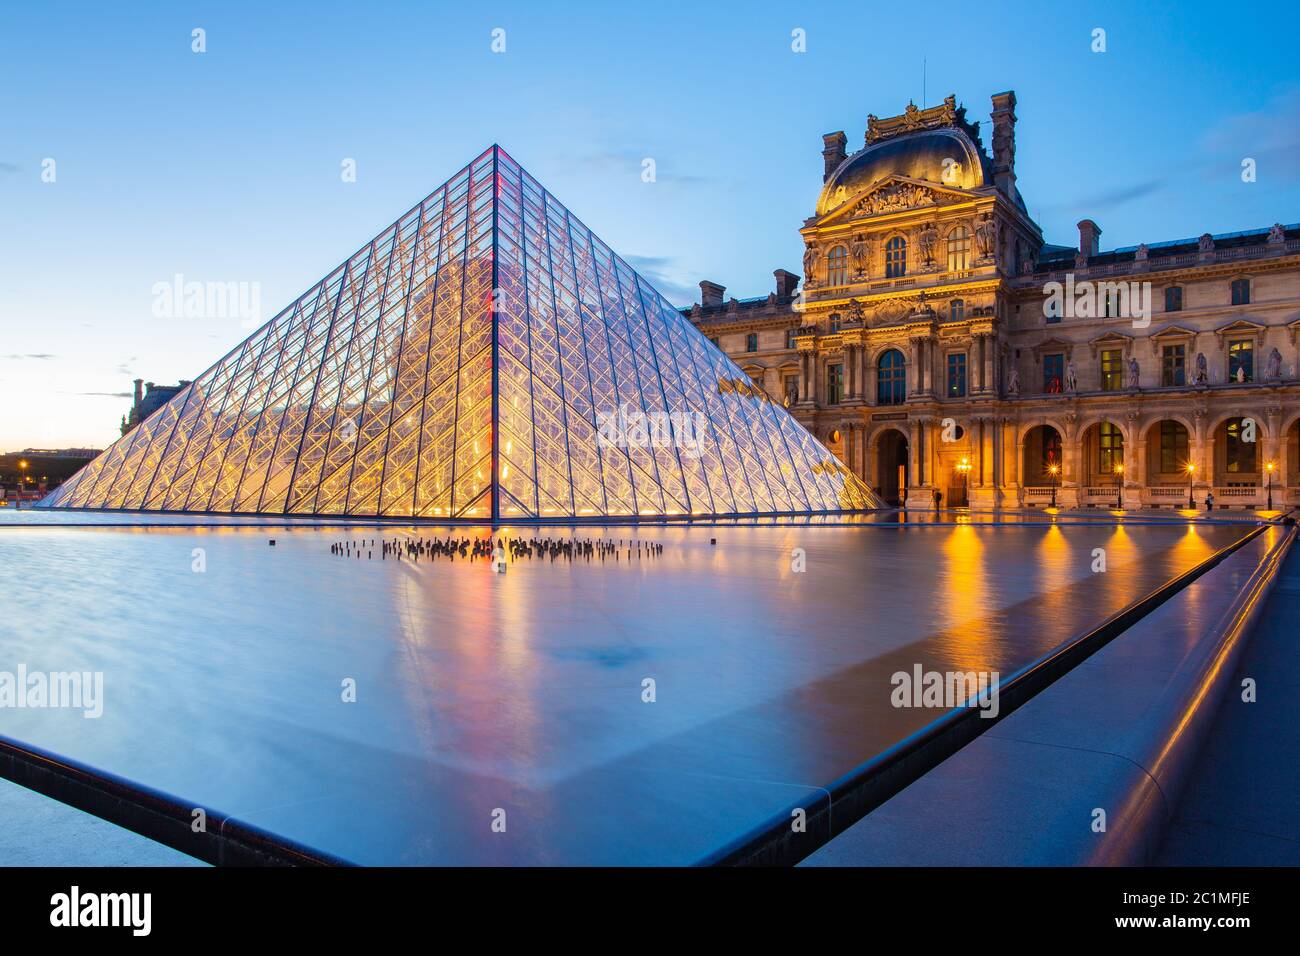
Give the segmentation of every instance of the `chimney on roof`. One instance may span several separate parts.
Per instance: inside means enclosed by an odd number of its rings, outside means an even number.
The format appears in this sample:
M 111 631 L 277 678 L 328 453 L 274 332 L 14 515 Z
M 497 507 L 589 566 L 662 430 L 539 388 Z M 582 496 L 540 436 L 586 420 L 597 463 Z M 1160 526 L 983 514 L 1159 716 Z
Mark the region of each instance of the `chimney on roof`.
M 134 380 L 134 403 L 138 408 L 143 396 L 142 391 L 143 379 L 138 378 Z
M 1083 219 L 1077 225 L 1079 232 L 1079 250 L 1082 255 L 1088 257 L 1096 256 L 1099 251 L 1099 238 L 1102 231 L 1098 225 L 1090 219 Z
M 1017 119 L 1015 113 L 1016 98 L 1013 91 L 992 95 L 993 110 L 991 116 L 994 129 L 992 139 L 994 182 L 999 191 L 1010 200 L 1014 202 L 1016 193 L 1016 178 L 1014 169 L 1015 151 L 1015 141 L 1014 126 Z
M 775 269 L 774 274 L 776 281 L 776 294 L 778 298 L 790 298 L 795 295 L 801 276 L 782 269 Z
M 823 183 L 827 182 L 836 168 L 846 159 L 846 147 L 847 139 L 843 130 L 823 135 L 824 149 L 823 147 L 824 167 Z
M 718 307 L 722 305 L 725 291 L 725 286 L 716 283 L 708 280 L 701 280 L 699 284 L 701 291 L 701 304 L 705 307 Z

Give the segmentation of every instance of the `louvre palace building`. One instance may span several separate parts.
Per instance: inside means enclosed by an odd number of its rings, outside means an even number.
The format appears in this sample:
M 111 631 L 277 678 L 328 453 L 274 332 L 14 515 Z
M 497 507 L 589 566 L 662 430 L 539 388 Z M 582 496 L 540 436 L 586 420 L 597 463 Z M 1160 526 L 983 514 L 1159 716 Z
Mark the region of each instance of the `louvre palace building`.
M 802 276 L 778 268 L 774 291 L 762 299 L 727 299 L 723 285 L 701 281 L 701 302 L 684 312 L 774 400 L 780 402 L 888 502 L 931 505 L 937 490 L 946 506 L 1183 507 L 1212 493 L 1217 507 L 1300 506 L 1300 225 L 1271 224 L 1238 232 L 1103 250 L 1100 225 L 1083 219 L 1074 246 L 1050 244 L 1028 212 L 1016 184 L 1016 96 L 1010 91 L 992 96 L 990 149 L 955 98 L 887 118 L 869 117 L 863 146 L 851 153 L 844 131 L 823 136 L 824 180 L 813 214 L 799 228 L 805 244 Z

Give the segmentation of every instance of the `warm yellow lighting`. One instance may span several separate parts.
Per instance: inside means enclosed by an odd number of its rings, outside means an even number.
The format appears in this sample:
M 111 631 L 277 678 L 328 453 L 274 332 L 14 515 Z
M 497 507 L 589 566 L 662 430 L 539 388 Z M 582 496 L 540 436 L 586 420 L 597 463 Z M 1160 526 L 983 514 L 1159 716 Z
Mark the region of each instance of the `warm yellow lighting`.
M 1189 474 L 1195 473 L 1196 467 L 1194 463 L 1189 462 L 1186 467 Z
M 1118 475 L 1122 475 L 1124 471 L 1124 465 L 1121 463 L 1116 463 L 1114 467 L 1114 472 Z
M 1276 464 L 1270 461 L 1266 465 L 1267 471 L 1271 473 L 1275 470 Z

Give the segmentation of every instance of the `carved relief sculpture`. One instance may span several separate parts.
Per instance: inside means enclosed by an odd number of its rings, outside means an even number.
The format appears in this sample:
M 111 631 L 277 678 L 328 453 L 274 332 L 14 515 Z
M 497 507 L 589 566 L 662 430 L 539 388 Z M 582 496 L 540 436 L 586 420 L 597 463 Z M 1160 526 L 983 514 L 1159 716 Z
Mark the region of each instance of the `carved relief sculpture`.
M 1140 366 L 1136 357 L 1129 357 L 1127 365 L 1128 378 L 1127 387 L 1130 389 L 1138 389 L 1140 380 Z
M 1196 361 L 1194 383 L 1198 385 L 1203 385 L 1208 383 L 1208 362 L 1203 352 L 1197 352 Z

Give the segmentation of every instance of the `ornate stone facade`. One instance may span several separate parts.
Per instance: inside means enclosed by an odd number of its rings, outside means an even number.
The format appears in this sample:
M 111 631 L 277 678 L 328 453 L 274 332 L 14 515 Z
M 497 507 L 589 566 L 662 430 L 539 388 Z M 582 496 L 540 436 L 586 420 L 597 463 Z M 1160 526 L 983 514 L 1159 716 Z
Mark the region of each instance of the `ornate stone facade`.
M 1015 186 L 1015 93 L 992 97 L 992 156 L 954 99 L 885 119 L 870 116 L 863 149 L 848 156 L 843 132 L 823 137 L 824 179 L 814 214 L 803 223 L 805 289 L 797 291 L 798 277 L 778 269 L 778 290 L 764 299 L 723 301 L 724 289 L 711 282 L 689 316 L 774 398 L 779 400 L 888 500 L 932 503 L 936 489 L 946 504 L 1017 507 L 1023 505 L 1186 507 L 1190 493 L 1199 508 L 1212 492 L 1218 506 L 1265 507 L 1270 493 L 1275 508 L 1300 503 L 1300 226 L 1279 224 L 1251 231 L 1100 251 L 1100 227 L 1083 219 L 1077 246 L 1047 245 Z

